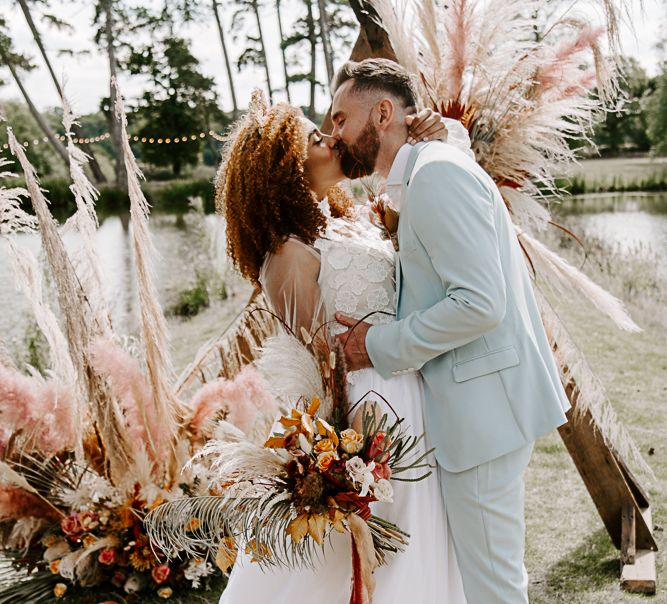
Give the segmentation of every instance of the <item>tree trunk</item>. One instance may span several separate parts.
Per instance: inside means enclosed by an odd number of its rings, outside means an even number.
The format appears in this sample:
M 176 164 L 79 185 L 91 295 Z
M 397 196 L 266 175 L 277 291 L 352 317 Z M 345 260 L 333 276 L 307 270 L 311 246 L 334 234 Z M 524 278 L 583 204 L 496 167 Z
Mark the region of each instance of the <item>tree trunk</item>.
M 4 64 L 8 67 L 14 80 L 18 87 L 28 107 L 30 112 L 56 152 L 63 160 L 66 166 L 69 167 L 69 157 L 66 149 L 59 140 L 57 136 L 51 129 L 46 121 L 32 102 L 14 66 L 0 46 L 0 58 Z
M 60 98 L 63 99 L 63 92 L 47 54 L 43 44 L 41 36 L 35 24 L 26 0 L 18 0 L 30 30 L 43 58 Z M 85 143 L 78 143 L 82 149 L 90 158 L 89 165 L 96 183 L 105 183 L 106 179 L 99 165 L 89 144 Z M 80 129 L 76 126 L 73 127 L 75 136 L 79 137 Z
M 317 80 L 316 79 L 316 61 L 317 39 L 315 29 L 315 25 L 312 7 L 312 0 L 306 0 L 307 8 L 307 18 L 308 34 L 310 45 L 311 68 L 310 71 L 310 98 L 308 114 L 311 119 L 315 119 L 315 97 Z
M 113 45 L 114 40 L 113 23 L 113 10 L 112 6 L 113 0 L 105 0 L 104 4 L 105 24 L 105 34 L 110 74 L 110 103 L 109 122 L 114 146 L 116 151 L 115 174 L 115 183 L 117 187 L 126 192 L 128 187 L 127 180 L 127 176 L 122 145 L 120 123 L 115 117 L 115 107 L 117 96 L 113 82 L 117 77 L 117 62 Z
M 325 0 L 318 0 L 319 19 L 320 31 L 327 73 L 327 78 L 329 85 L 332 81 L 334 76 L 333 58 L 333 54 L 332 50 L 328 16 L 326 12 L 326 4 Z
M 238 108 L 235 87 L 231 65 L 226 44 L 224 31 L 222 25 L 217 0 L 212 0 L 212 7 L 217 25 L 223 53 L 226 70 L 228 78 L 229 86 L 233 107 L 233 117 L 235 120 L 238 115 Z
M 291 97 L 290 93 L 288 69 L 287 65 L 286 50 L 283 46 L 284 37 L 281 14 L 280 5 L 281 0 L 276 0 L 276 6 L 278 23 L 282 58 L 284 70 L 285 83 L 285 87 L 287 98 L 288 103 L 291 104 Z
M 270 103 L 273 103 L 273 92 L 271 84 L 270 75 L 267 57 L 259 12 L 259 6 L 257 0 L 253 1 L 253 8 L 256 19 L 262 56 L 264 63 L 266 79 Z

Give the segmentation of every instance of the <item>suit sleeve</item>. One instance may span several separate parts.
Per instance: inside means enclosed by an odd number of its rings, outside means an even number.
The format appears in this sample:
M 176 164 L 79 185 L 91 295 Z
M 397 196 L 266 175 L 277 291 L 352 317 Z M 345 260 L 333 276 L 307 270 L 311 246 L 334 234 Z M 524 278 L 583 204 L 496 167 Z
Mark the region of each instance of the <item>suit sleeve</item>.
M 428 255 L 433 267 L 445 290 L 445 297 L 429 308 L 414 312 L 402 319 L 389 324 L 373 326 L 366 336 L 366 347 L 374 367 L 385 377 L 411 370 L 416 370 L 435 357 L 473 341 L 497 326 L 504 319 L 506 303 L 505 282 L 500 261 L 498 241 L 495 227 L 493 191 L 468 170 L 452 162 L 441 161 L 427 164 L 413 176 L 409 194 L 409 225 Z

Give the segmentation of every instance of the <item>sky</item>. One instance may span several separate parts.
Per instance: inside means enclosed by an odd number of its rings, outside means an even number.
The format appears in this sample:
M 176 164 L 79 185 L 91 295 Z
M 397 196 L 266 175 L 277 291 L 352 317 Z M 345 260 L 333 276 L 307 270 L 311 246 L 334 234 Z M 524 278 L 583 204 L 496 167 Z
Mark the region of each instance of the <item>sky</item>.
M 54 3 L 53 13 L 73 26 L 74 32 L 60 32 L 38 22 L 47 49 L 58 76 L 64 75 L 67 80 L 67 93 L 77 112 L 83 114 L 96 111 L 103 96 L 108 96 L 108 65 L 105 54 L 95 46 L 93 40 L 94 30 L 92 26 L 93 0 L 81 0 L 76 3 Z M 666 24 L 667 0 L 643 0 L 643 11 L 638 0 L 634 0 L 621 32 L 624 54 L 635 56 L 651 76 L 658 71 L 659 57 L 655 46 Z M 0 0 L 0 9 L 7 18 L 15 48 L 32 56 L 38 67 L 25 77 L 24 83 L 39 110 L 60 105 L 56 91 L 41 60 L 18 3 L 13 0 Z M 210 23 L 202 23 L 179 29 L 178 33 L 191 41 L 191 52 L 200 60 L 203 73 L 215 79 L 221 106 L 226 110 L 231 110 L 231 103 L 218 35 L 212 18 Z M 262 11 L 262 22 L 267 41 L 270 71 L 276 88 L 284 86 L 276 18 L 271 1 Z M 263 82 L 263 72 L 258 69 L 247 69 L 234 75 L 240 107 L 246 107 L 251 89 Z M 136 76 L 121 76 L 120 83 L 123 94 L 131 100 L 141 95 L 145 81 Z M 292 89 L 293 104 L 308 104 L 308 85 L 300 84 Z M 20 94 L 14 82 L 0 88 L 0 99 L 19 98 Z M 297 0 L 286 0 L 284 21 L 295 19 Z M 322 90 L 318 92 L 316 105 L 319 111 L 325 111 L 329 103 L 328 94 Z M 234 58 L 243 50 L 242 41 L 234 42 L 229 35 L 227 42 Z M 58 54 L 63 49 L 89 51 L 84 56 L 72 56 Z M 231 9 L 224 7 L 222 17 L 226 30 L 231 24 Z M 286 100 L 283 93 L 277 93 L 273 100 Z M 3 69 L 1 77 L 11 80 L 8 72 Z M 319 66 L 320 74 L 324 74 L 324 65 L 320 58 Z M 158 4 L 160 0 L 148 0 L 142 4 Z

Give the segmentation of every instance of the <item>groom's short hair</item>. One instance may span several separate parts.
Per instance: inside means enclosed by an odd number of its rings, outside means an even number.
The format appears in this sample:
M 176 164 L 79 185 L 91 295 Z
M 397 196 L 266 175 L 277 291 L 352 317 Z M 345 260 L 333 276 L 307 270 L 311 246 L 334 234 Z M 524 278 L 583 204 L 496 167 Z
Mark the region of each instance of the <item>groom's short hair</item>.
M 359 62 L 349 61 L 342 65 L 335 75 L 331 85 L 332 95 L 342 84 L 352 79 L 354 83 L 351 89 L 353 92 L 378 91 L 388 93 L 401 100 L 405 108 L 417 108 L 417 93 L 412 77 L 401 65 L 392 60 L 380 58 L 370 58 Z

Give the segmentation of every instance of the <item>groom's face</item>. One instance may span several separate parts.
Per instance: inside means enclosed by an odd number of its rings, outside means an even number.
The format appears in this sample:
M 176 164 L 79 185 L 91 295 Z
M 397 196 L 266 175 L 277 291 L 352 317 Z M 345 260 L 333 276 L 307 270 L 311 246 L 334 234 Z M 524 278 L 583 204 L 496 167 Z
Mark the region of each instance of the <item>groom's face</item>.
M 357 178 L 371 174 L 374 170 L 380 147 L 379 133 L 373 120 L 375 106 L 370 103 L 365 95 L 351 93 L 352 80 L 343 84 L 335 93 L 332 108 L 332 120 L 334 124 L 333 136 L 338 140 L 337 146 L 339 151 L 342 171 L 349 178 Z

